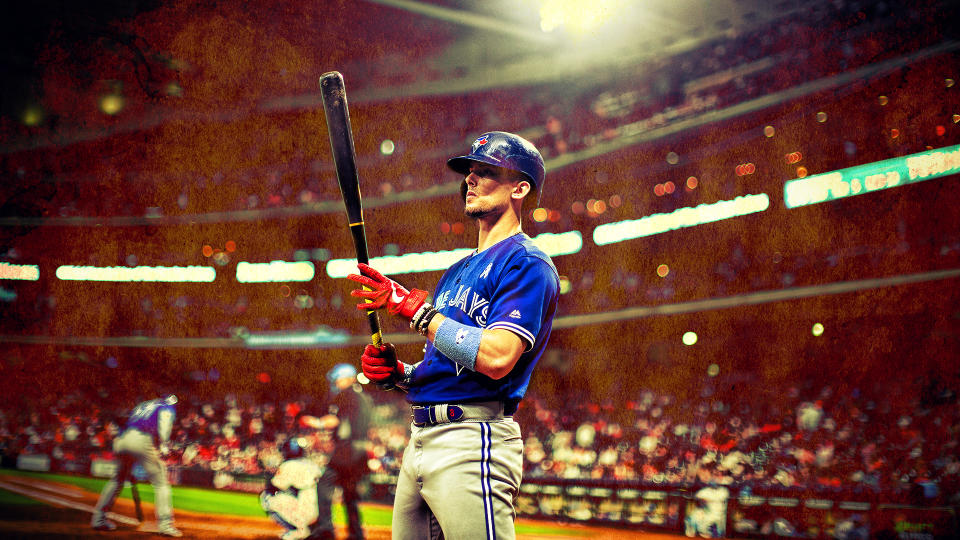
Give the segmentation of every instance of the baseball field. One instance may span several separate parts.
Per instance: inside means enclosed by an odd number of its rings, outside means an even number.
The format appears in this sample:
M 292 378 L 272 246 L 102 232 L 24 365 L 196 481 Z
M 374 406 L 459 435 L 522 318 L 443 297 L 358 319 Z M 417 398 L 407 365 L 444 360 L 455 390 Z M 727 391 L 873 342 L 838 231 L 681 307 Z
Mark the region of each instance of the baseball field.
M 0 469 L 0 538 L 35 539 L 80 539 L 103 538 L 128 539 L 151 538 L 156 526 L 153 515 L 153 490 L 149 484 L 138 484 L 145 518 L 143 524 L 137 521 L 129 487 L 125 487 L 114 507 L 111 517 L 119 527 L 114 532 L 97 532 L 89 527 L 90 516 L 105 479 Z M 282 528 L 265 517 L 256 495 L 208 489 L 173 486 L 173 496 L 177 525 L 187 538 L 276 539 Z M 516 529 L 520 539 L 578 539 L 677 538 L 669 535 L 528 520 L 519 520 Z M 391 510 L 388 505 L 364 504 L 361 511 L 368 538 L 373 540 L 390 538 Z M 342 510 L 338 505 L 334 510 L 334 521 L 338 529 L 338 538 L 346 535 Z

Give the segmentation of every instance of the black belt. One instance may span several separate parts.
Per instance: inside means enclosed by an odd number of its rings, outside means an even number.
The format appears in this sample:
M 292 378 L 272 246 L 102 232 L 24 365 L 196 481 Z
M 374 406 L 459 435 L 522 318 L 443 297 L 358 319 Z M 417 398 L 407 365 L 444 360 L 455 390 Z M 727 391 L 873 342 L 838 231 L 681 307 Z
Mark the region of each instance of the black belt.
M 413 424 L 418 427 L 429 426 L 466 420 L 495 420 L 502 419 L 505 415 L 503 402 L 485 402 L 483 403 L 453 404 L 419 405 L 413 405 Z

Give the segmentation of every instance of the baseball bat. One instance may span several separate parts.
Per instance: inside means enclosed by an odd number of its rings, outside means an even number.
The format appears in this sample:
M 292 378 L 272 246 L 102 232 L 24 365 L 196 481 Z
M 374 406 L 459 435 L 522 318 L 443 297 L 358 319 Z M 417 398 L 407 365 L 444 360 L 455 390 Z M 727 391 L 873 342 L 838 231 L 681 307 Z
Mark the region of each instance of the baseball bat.
M 366 264 L 369 262 L 356 161 L 356 155 L 343 77 L 338 71 L 332 71 L 323 74 L 320 79 L 321 94 L 337 177 L 344 203 L 350 229 L 353 239 L 358 262 Z M 378 314 L 375 310 L 368 310 L 367 315 L 373 344 L 379 348 L 382 344 L 382 336 Z M 367 378 L 358 376 L 358 380 L 362 382 Z

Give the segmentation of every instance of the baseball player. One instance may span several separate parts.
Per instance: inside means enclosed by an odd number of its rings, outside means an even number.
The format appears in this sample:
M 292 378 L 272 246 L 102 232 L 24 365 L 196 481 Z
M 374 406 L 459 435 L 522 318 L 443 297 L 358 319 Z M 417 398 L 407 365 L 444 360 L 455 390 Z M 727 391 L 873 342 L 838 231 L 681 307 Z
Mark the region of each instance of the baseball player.
M 326 413 L 322 418 L 304 414 L 300 419 L 301 425 L 330 431 L 334 439 L 334 448 L 320 482 L 325 486 L 340 486 L 348 523 L 348 540 L 363 540 L 365 535 L 360 518 L 359 505 L 360 497 L 358 489 L 360 483 L 369 471 L 367 463 L 367 437 L 373 405 L 370 397 L 363 393 L 361 386 L 357 383 L 357 370 L 350 364 L 342 363 L 336 365 L 328 371 L 326 376 L 330 384 L 331 399 Z M 332 509 L 321 506 L 320 514 L 329 514 Z
M 365 536 L 360 522 L 358 485 L 368 471 L 366 446 L 372 407 L 372 399 L 363 392 L 356 380 L 357 372 L 351 364 L 338 364 L 326 374 L 331 386 L 332 397 L 327 416 L 329 429 L 333 430 L 335 445 L 327 469 L 324 474 L 329 482 L 340 486 L 348 523 L 348 540 L 363 540 Z
M 527 388 L 533 370 L 548 341 L 559 294 L 559 276 L 551 260 L 521 230 L 523 201 L 537 201 L 546 175 L 541 155 L 530 142 L 512 133 L 491 130 L 474 140 L 469 154 L 448 159 L 448 168 L 465 176 L 461 186 L 465 214 L 476 221 L 478 228 L 477 250 L 447 269 L 434 291 L 435 305 L 426 302 L 427 291 L 406 289 L 367 265 L 359 264 L 360 274 L 348 278 L 366 287 L 350 293 L 366 300 L 357 309 L 383 309 L 400 317 L 427 338 L 423 360 L 411 366 L 398 360 L 393 345 L 367 346 L 362 356 L 362 371 L 371 381 L 404 389 L 413 409 L 413 422 L 396 489 L 393 514 L 393 539 L 449 538 L 514 539 L 515 502 L 521 479 L 523 445 L 519 427 L 512 417 Z
M 116 524 L 106 518 L 106 514 L 112 507 L 127 478 L 131 475 L 134 464 L 139 462 L 146 472 L 154 489 L 157 524 L 157 533 L 164 536 L 179 537 L 183 534 L 175 527 L 172 512 L 171 490 L 167 475 L 166 465 L 161 461 L 161 455 L 168 454 L 168 444 L 175 416 L 176 395 L 171 394 L 164 397 L 139 403 L 131 412 L 124 431 L 113 441 L 113 450 L 117 457 L 117 467 L 112 477 L 103 488 L 91 520 L 92 527 L 97 530 L 111 531 L 116 529 Z
M 323 472 L 322 468 L 306 456 L 304 451 L 305 443 L 302 439 L 292 438 L 283 443 L 282 452 L 285 460 L 279 467 L 276 473 L 267 483 L 266 488 L 260 495 L 261 506 L 271 518 L 286 529 L 279 537 L 284 540 L 318 539 L 333 540 L 334 536 L 330 511 L 330 486 L 321 485 L 320 479 Z M 325 508 L 327 512 L 321 512 L 320 508 Z

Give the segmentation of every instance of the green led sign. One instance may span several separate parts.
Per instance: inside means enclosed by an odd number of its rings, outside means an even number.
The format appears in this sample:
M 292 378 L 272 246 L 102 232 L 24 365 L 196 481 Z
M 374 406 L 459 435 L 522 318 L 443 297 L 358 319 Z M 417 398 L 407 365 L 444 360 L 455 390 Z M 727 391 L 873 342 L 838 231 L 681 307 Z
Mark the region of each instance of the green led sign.
M 895 158 L 788 181 L 784 186 L 784 200 L 787 208 L 794 208 L 867 193 L 953 174 L 960 172 L 960 144 L 950 147 L 922 152 L 902 157 Z

